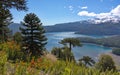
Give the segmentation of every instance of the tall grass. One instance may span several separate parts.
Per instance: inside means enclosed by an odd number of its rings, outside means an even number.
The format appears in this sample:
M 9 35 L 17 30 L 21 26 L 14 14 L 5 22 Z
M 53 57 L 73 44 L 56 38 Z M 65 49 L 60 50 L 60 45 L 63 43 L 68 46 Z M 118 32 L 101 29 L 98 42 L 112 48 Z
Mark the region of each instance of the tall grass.
M 1 68 L 0 73 L 2 75 L 120 75 L 120 73 L 118 72 L 109 71 L 101 72 L 100 71 L 95 69 L 96 68 L 88 68 L 83 66 L 79 66 L 73 62 L 63 61 L 58 61 L 54 62 L 48 59 L 43 57 L 36 60 L 32 59 L 34 60 L 31 60 L 31 62 L 27 62 L 19 61 L 21 62 L 12 63 L 8 62 L 7 59 L 6 55 L 3 51 L 1 56 L 0 54 L 0 70 Z
M 0 75 L 120 75 L 120 73 L 119 72 L 115 72 L 111 70 L 111 71 L 100 72 L 100 71 L 96 69 L 91 67 L 91 68 L 86 67 L 84 66 L 80 66 L 74 62 L 64 61 L 61 60 L 53 61 L 43 56 L 37 59 L 35 59 L 33 58 L 30 62 L 26 62 L 18 59 L 18 61 L 17 59 L 14 63 L 7 61 L 9 60 L 8 56 L 10 56 L 8 52 L 10 51 L 8 50 L 13 50 L 13 51 L 17 50 L 18 46 L 17 48 L 11 47 L 10 49 L 8 45 L 10 44 L 3 44 L 1 45 L 0 46 L 0 50 L 1 48 L 0 55 Z M 14 57 L 14 52 L 12 56 Z M 9 51 L 6 51 L 7 50 Z

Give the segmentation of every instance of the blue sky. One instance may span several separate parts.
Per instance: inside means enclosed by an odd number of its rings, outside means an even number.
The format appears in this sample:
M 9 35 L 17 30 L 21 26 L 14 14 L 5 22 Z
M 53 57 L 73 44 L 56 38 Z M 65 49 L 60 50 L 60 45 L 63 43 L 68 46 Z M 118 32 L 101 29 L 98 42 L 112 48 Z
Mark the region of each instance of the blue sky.
M 20 21 L 22 21 L 24 17 L 27 13 L 31 13 L 31 12 L 36 14 L 41 20 L 41 21 L 43 24 L 44 25 L 51 25 L 59 23 L 73 22 L 76 21 L 84 20 L 92 18 L 100 18 L 102 17 L 103 19 L 104 14 L 108 19 L 108 16 L 112 17 L 113 17 L 113 15 L 118 16 L 120 11 L 120 0 L 28 0 L 27 5 L 29 9 L 27 12 L 22 11 L 18 11 L 14 9 L 11 9 L 12 15 L 13 13 L 13 19 L 14 17 L 13 21 L 16 23 L 20 23 Z M 112 14 L 112 16 L 110 15 Z

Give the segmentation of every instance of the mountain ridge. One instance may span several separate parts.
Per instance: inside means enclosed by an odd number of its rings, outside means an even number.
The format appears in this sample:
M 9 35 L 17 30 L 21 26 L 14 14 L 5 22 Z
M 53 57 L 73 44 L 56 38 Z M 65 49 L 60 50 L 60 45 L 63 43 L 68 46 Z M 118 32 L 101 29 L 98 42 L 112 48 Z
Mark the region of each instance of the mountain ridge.
M 72 31 L 78 34 L 94 35 L 120 35 L 120 21 L 115 23 L 115 22 L 110 21 L 101 23 L 95 23 L 91 20 L 86 20 L 82 21 L 79 21 L 66 23 L 62 23 L 49 26 L 42 26 L 45 28 L 46 32 L 63 32 Z M 12 32 L 14 33 L 16 32 L 19 31 L 19 28 L 21 25 L 17 23 L 14 23 L 9 26 L 9 28 L 14 31 Z

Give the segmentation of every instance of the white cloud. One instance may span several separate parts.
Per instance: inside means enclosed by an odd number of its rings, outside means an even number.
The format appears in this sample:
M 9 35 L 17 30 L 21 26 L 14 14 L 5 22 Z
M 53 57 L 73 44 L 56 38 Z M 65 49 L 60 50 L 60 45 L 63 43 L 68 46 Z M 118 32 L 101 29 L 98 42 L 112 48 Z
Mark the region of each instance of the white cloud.
M 82 9 L 87 9 L 89 7 L 85 6 L 83 7 L 80 8 Z
M 86 16 L 91 17 L 95 17 L 97 15 L 93 12 L 90 12 L 90 13 L 87 11 L 82 11 L 77 14 L 80 16 Z
M 99 21 L 106 21 L 113 20 L 118 21 L 116 20 L 120 19 L 120 5 L 117 6 L 117 7 L 113 9 L 109 12 L 96 14 L 97 13 L 85 11 L 81 11 L 77 14 L 80 16 L 85 16 L 98 18 L 100 20 L 97 20 L 97 21 L 101 20 Z
M 116 16 L 120 16 L 120 6 L 119 4 L 116 8 L 112 9 L 110 13 Z

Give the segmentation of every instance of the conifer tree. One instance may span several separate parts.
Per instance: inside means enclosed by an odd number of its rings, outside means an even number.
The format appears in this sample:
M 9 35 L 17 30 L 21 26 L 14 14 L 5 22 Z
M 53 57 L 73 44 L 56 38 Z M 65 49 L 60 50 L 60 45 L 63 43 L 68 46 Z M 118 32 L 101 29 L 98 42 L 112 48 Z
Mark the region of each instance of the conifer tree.
M 0 42 L 3 42 L 8 40 L 8 35 L 10 31 L 8 27 L 8 25 L 12 22 L 11 19 L 12 21 L 12 16 L 9 10 L 7 9 L 0 8 Z
M 27 10 L 28 9 L 26 5 L 27 5 L 27 0 L 0 0 L 0 7 L 4 8 L 5 9 L 9 9 L 14 8 L 18 10 Z
M 46 40 L 47 42 L 47 39 L 44 34 L 45 32 L 44 27 L 43 29 L 42 24 L 39 18 L 33 13 L 31 13 L 27 14 L 24 18 L 24 22 L 23 20 L 22 25 L 25 27 L 21 28 L 20 29 L 22 34 L 23 40 L 23 44 L 26 49 L 25 48 L 25 52 L 28 54 L 32 54 L 30 55 L 35 56 L 37 55 L 38 56 L 42 54 L 42 52 L 45 48 L 46 43 L 47 44 Z
M 78 46 L 82 46 L 82 45 L 79 39 L 77 38 L 64 38 L 64 39 L 59 42 L 59 43 L 69 47 L 70 51 L 72 50 L 72 45 L 73 47 Z
M 10 9 L 13 8 L 17 9 L 18 10 L 25 10 L 26 11 L 27 10 L 27 6 L 26 5 L 27 1 L 25 0 L 0 0 L 0 42 L 3 42 L 8 40 L 8 37 L 10 33 L 9 34 L 10 31 L 8 27 L 8 26 L 11 22 L 12 18 L 12 14 L 10 13 Z

